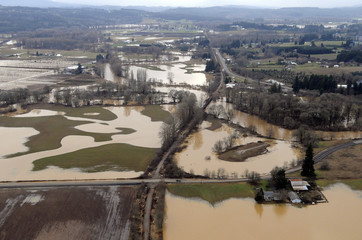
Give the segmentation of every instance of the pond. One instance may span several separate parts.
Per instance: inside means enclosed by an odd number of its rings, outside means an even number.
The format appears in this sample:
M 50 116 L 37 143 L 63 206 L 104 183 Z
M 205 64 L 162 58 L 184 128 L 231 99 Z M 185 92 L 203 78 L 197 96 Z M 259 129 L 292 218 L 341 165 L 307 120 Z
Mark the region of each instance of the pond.
M 356 240 L 361 239 L 362 233 L 361 223 L 362 221 L 362 191 L 354 191 L 345 185 L 341 184 L 336 184 L 325 190 L 324 193 L 329 202 L 300 208 L 286 204 L 274 205 L 275 204 L 259 205 L 251 198 L 234 198 L 221 202 L 214 207 L 205 201 L 196 199 L 187 199 L 173 195 L 168 192 L 166 194 L 166 213 L 164 227 L 164 239 L 169 240 L 182 240 L 187 239 L 192 240 L 209 239 L 207 240 L 232 239 L 275 239 L 318 240 L 322 239 L 337 240 L 343 239 Z
M 147 69 L 147 78 L 152 80 L 161 81 L 164 83 L 170 83 L 168 78 L 169 74 L 173 74 L 172 83 L 175 84 L 181 84 L 185 83 L 191 85 L 206 85 L 206 77 L 205 73 L 199 72 L 198 71 L 202 71 L 205 69 L 204 65 L 198 65 L 188 66 L 181 63 L 172 65 L 160 65 L 156 67 L 160 69 L 156 70 Z M 129 72 L 133 71 L 134 76 L 137 76 L 137 70 L 143 70 L 147 68 L 136 66 L 130 66 Z M 196 71 L 198 72 L 191 72 Z
M 297 159 L 301 154 L 297 148 L 292 147 L 291 143 L 284 141 L 276 140 L 267 148 L 268 152 L 265 154 L 249 158 L 244 162 L 231 162 L 220 160 L 215 152 L 213 152 L 213 147 L 218 140 L 222 140 L 232 134 L 236 130 L 224 124 L 220 128 L 214 131 L 207 129 L 210 124 L 206 120 L 197 132 L 193 134 L 186 139 L 187 143 L 187 147 L 182 151 L 175 154 L 175 159 L 179 167 L 181 167 L 187 172 L 193 172 L 196 174 L 204 175 L 206 171 L 212 172 L 222 168 L 230 175 L 235 172 L 239 177 L 244 174 L 246 170 L 251 171 L 255 171 L 261 174 L 269 173 L 275 166 L 283 167 L 284 164 L 290 164 L 292 161 Z M 265 139 L 253 136 L 243 136 L 239 135 L 235 142 L 235 146 L 260 141 L 264 141 Z

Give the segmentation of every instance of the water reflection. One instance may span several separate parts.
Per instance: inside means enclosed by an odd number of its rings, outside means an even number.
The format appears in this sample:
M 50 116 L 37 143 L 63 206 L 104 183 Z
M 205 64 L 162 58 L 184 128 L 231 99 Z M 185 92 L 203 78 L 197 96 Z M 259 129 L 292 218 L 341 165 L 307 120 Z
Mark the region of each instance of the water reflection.
M 254 206 L 255 211 L 260 218 L 262 217 L 264 209 L 263 208 L 263 204 L 261 204 L 255 203 Z
M 124 116 L 126 117 L 130 116 L 131 112 L 131 107 L 124 107 Z
M 252 126 L 255 128 L 256 132 L 264 136 L 274 136 L 274 138 L 279 139 L 290 141 L 293 139 L 293 131 L 271 124 L 264 120 L 256 116 L 251 115 L 234 109 L 233 105 L 229 103 L 223 102 L 219 102 L 213 103 L 210 106 L 213 104 L 221 104 L 227 109 L 233 109 L 234 115 L 233 122 L 238 124 L 244 127 L 248 127 Z M 343 131 L 339 132 L 321 131 L 316 131 L 314 132 L 324 140 L 343 139 L 349 139 L 362 138 L 362 131 Z
M 362 230 L 361 226 L 362 218 L 362 202 L 361 191 L 354 191 L 342 184 L 337 184 L 325 191 L 324 192 L 329 202 L 300 208 L 288 205 L 277 205 L 269 204 L 258 206 L 253 199 L 229 199 L 214 207 L 204 201 L 188 199 L 177 197 L 167 192 L 166 197 L 166 201 L 167 207 L 164 228 L 164 240 L 195 240 L 206 239 L 210 240 L 231 239 L 287 239 L 292 238 L 296 240 L 318 240 L 322 239 L 337 240 L 345 239 L 352 240 L 359 240 L 362 235 Z
M 268 173 L 276 166 L 282 167 L 285 164 L 290 164 L 293 160 L 297 160 L 301 153 L 297 148 L 293 148 L 289 142 L 277 140 L 268 147 L 268 153 L 249 158 L 243 162 L 231 162 L 220 160 L 217 155 L 212 149 L 217 141 L 222 140 L 229 136 L 236 130 L 224 124 L 221 127 L 214 131 L 208 130 L 207 127 L 211 124 L 206 122 L 206 124 L 202 124 L 200 130 L 189 136 L 186 140 L 188 143 L 186 148 L 182 151 L 175 154 L 175 158 L 178 165 L 183 168 L 186 172 L 193 172 L 200 175 L 204 175 L 207 168 L 208 172 L 216 172 L 221 168 L 225 169 L 226 173 L 230 175 L 234 172 L 236 172 L 238 176 L 242 176 L 246 170 L 251 171 L 255 171 L 261 174 Z M 239 134 L 239 138 L 235 140 L 235 145 L 241 145 L 259 141 L 265 141 L 265 139 L 252 136 L 248 136 L 244 137 Z
M 288 207 L 284 204 L 274 204 L 273 206 L 273 210 L 275 214 L 275 216 L 280 217 L 284 216 L 287 212 L 288 211 Z
M 107 62 L 104 66 L 104 79 L 108 80 L 109 81 L 115 82 L 115 76 L 112 70 L 111 69 L 109 62 L 108 64 Z
M 187 69 L 183 69 L 187 66 L 184 64 L 176 64 L 172 65 L 162 65 L 156 66 L 162 70 L 155 70 L 147 69 L 147 79 L 161 81 L 164 83 L 169 83 L 171 82 L 175 84 L 179 84 L 186 83 L 192 85 L 204 85 L 206 82 L 206 75 L 203 73 L 187 73 Z M 137 70 L 142 70 L 146 69 L 141 67 L 135 66 L 131 66 L 130 68 L 130 72 L 133 71 L 135 76 L 137 75 Z M 172 73 L 173 78 L 170 81 L 169 77 L 169 73 Z M 188 69 L 192 69 L 192 67 L 188 68 Z

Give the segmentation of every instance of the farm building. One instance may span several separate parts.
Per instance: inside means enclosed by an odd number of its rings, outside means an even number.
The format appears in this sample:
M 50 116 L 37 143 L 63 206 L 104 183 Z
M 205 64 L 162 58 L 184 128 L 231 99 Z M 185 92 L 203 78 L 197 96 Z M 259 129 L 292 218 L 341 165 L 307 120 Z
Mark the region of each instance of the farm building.
M 308 191 L 308 187 L 310 187 L 310 184 L 306 181 L 301 180 L 303 179 L 290 179 L 290 182 L 292 187 L 294 191 Z
M 291 202 L 297 204 L 295 203 L 300 203 L 302 202 L 298 195 L 294 192 L 293 191 L 289 191 L 291 192 L 288 192 L 288 196 Z
M 267 201 L 273 201 L 274 199 L 274 192 L 272 191 L 264 191 L 264 200 Z

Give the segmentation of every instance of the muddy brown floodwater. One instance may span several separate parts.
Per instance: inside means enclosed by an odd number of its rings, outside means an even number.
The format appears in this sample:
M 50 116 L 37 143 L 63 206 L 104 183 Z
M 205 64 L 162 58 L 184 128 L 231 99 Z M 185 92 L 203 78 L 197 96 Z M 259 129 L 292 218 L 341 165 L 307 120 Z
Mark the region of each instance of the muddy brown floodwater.
M 108 62 L 106 65 L 105 63 L 104 70 L 104 79 L 108 80 L 109 81 L 115 82 L 116 77 L 115 76 L 112 70 L 111 69 L 110 65 Z
M 0 149 L 0 159 L 5 157 L 7 155 L 14 154 L 20 152 L 24 152 L 28 150 L 28 148 L 24 145 L 28 140 L 28 138 L 39 133 L 38 131 L 32 128 L 16 128 L 0 127 L 0 146 L 2 146 Z
M 251 115 L 234 109 L 233 105 L 225 102 L 221 102 L 213 103 L 210 106 L 213 104 L 220 104 L 224 106 L 226 110 L 232 109 L 234 113 L 233 122 L 237 123 L 241 126 L 246 127 L 255 126 L 256 132 L 264 136 L 268 136 L 271 131 L 272 133 L 272 137 L 289 141 L 293 139 L 293 131 L 271 124 L 264 120 L 256 116 Z M 338 132 L 322 131 L 315 131 L 316 134 L 320 136 L 325 140 L 336 139 L 349 139 L 362 138 L 362 131 L 342 131 Z
M 206 84 L 206 74 L 198 72 L 194 73 L 187 73 L 187 69 L 194 69 L 193 67 L 185 69 L 186 65 L 179 63 L 171 66 L 163 65 L 157 65 L 158 68 L 162 69 L 162 71 L 158 70 L 152 70 L 136 66 L 130 66 L 130 73 L 132 70 L 135 77 L 137 74 L 137 70 L 147 70 L 147 79 L 154 79 L 158 81 L 161 80 L 165 83 L 169 83 L 168 77 L 171 72 L 173 75 L 172 83 L 179 84 L 186 83 L 192 85 L 202 85 Z M 201 69 L 205 70 L 204 65 L 195 65 L 195 69 L 197 72 Z
M 361 226 L 362 220 L 362 191 L 354 191 L 345 185 L 341 184 L 336 184 L 327 189 L 324 193 L 330 202 L 299 208 L 289 205 L 273 205 L 275 204 L 261 205 L 257 204 L 253 199 L 229 199 L 213 207 L 205 201 L 194 199 L 188 199 L 175 196 L 167 192 L 166 197 L 166 215 L 164 227 L 164 239 L 169 240 L 195 240 L 206 239 L 210 240 L 231 239 L 272 239 L 319 240 L 323 239 L 334 240 L 348 239 L 349 240 L 360 240 L 362 235 L 362 230 Z
M 28 150 L 23 144 L 27 141 L 27 138 L 38 133 L 37 131 L 31 128 L 0 128 L 0 133 L 9 138 L 1 138 L 0 142 L 5 141 L 3 146 L 5 145 L 10 147 L 0 149 L 0 181 L 39 180 L 58 180 L 81 179 L 103 179 L 126 178 L 134 178 L 139 176 L 144 172 L 128 171 L 108 171 L 91 173 L 83 172 L 76 168 L 70 169 L 62 169 L 55 167 L 50 167 L 41 171 L 32 171 L 34 161 L 42 158 L 59 155 L 87 148 L 116 143 L 126 143 L 136 146 L 152 148 L 159 148 L 161 145 L 158 134 L 162 122 L 152 122 L 150 118 L 140 113 L 145 107 L 108 107 L 107 109 L 117 115 L 117 119 L 110 121 L 105 121 L 83 117 L 73 117 L 65 116 L 66 118 L 76 121 L 88 121 L 92 123 L 77 126 L 76 128 L 86 132 L 107 133 L 116 133 L 121 131 L 116 128 L 128 128 L 137 130 L 130 134 L 120 134 L 112 136 L 112 140 L 103 142 L 95 142 L 93 137 L 85 136 L 67 136 L 62 139 L 60 148 L 52 150 L 28 154 L 11 158 L 5 158 L 1 159 L 2 156 Z M 37 114 L 53 114 L 58 112 L 39 110 L 20 116 L 27 117 L 32 117 Z
M 215 152 L 213 152 L 213 146 L 218 140 L 222 140 L 233 133 L 234 129 L 224 124 L 218 129 L 214 131 L 206 129 L 211 123 L 205 122 L 201 125 L 201 129 L 187 138 L 187 147 L 181 152 L 175 154 L 175 158 L 178 165 L 188 172 L 192 171 L 196 174 L 204 175 L 204 174 L 207 169 L 210 173 L 219 169 L 224 168 L 227 174 L 237 173 L 238 177 L 245 173 L 245 170 L 251 171 L 255 171 L 261 174 L 265 174 L 268 173 L 276 166 L 282 167 L 284 164 L 288 164 L 295 160 L 300 156 L 300 152 L 297 148 L 293 148 L 289 142 L 276 140 L 267 148 L 268 152 L 265 154 L 249 158 L 243 162 L 231 162 L 220 160 Z M 239 138 L 235 141 L 235 145 L 239 145 L 266 140 L 262 138 L 250 136 L 244 137 L 239 135 Z

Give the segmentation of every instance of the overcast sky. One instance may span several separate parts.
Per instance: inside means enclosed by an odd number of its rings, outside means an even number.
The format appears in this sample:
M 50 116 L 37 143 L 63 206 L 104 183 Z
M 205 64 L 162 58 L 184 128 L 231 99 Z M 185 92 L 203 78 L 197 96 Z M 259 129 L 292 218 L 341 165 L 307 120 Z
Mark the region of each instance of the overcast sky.
M 362 6 L 362 0 L 350 0 L 346 1 L 338 0 L 221 0 L 223 1 L 217 0 L 174 0 L 115 0 L 76 0 L 78 1 L 70 0 L 52 0 L 58 2 L 71 3 L 75 3 L 91 5 L 106 5 L 129 6 L 134 6 L 138 5 L 149 6 L 168 6 L 177 7 L 175 6 L 192 7 L 217 6 L 224 5 L 241 5 L 263 7 L 271 7 L 275 8 L 286 7 L 316 7 L 329 8 L 334 7 L 357 6 Z

